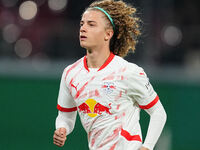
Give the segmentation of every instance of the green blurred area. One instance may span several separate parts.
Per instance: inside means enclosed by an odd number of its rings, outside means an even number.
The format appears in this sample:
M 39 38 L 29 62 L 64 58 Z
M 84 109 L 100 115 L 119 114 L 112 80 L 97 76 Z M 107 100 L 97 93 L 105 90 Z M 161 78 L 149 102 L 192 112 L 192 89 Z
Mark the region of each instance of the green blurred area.
M 59 148 L 52 144 L 52 138 L 55 127 L 55 119 L 57 115 L 57 109 L 56 109 L 59 86 L 60 79 L 25 78 L 19 77 L 6 77 L 0 76 L 0 132 L 1 133 L 0 140 L 0 150 L 60 150 L 64 149 L 71 150 L 88 150 L 87 141 L 87 137 L 85 131 L 84 131 L 80 122 L 79 117 L 77 117 L 76 125 L 74 131 L 70 134 L 64 147 Z M 198 117 L 199 115 L 200 97 L 200 85 L 198 84 L 175 83 L 156 81 L 151 81 L 161 100 L 165 108 L 168 115 L 168 119 L 165 128 L 171 131 L 171 150 L 181 150 L 200 149 L 199 140 L 199 131 L 200 121 Z M 141 121 L 144 137 L 148 126 L 149 117 L 143 110 L 141 113 Z

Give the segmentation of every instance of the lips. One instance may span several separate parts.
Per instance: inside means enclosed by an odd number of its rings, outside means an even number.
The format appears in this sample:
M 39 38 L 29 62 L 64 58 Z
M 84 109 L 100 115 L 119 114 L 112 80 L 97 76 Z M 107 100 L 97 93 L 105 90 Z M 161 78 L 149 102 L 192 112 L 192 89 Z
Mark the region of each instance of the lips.
M 88 38 L 86 36 L 82 35 L 79 37 L 84 38 Z
M 85 35 L 81 35 L 80 38 L 80 40 L 85 40 L 87 37 Z

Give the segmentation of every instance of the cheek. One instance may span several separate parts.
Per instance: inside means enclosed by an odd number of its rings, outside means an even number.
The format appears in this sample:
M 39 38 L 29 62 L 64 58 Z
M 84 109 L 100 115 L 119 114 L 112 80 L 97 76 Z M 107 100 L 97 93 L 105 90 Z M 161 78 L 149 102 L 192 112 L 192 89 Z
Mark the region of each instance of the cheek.
M 92 32 L 95 33 L 93 35 L 94 39 L 101 41 L 104 40 L 104 32 L 102 31 L 96 31 Z

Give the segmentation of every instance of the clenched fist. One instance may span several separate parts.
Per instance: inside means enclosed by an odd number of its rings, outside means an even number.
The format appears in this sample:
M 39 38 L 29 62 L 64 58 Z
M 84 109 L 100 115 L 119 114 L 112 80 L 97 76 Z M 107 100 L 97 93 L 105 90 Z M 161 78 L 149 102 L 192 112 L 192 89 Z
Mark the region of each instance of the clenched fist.
M 57 128 L 59 129 L 55 130 L 53 138 L 53 143 L 58 146 L 60 147 L 64 146 L 66 139 L 66 129 L 64 128 Z

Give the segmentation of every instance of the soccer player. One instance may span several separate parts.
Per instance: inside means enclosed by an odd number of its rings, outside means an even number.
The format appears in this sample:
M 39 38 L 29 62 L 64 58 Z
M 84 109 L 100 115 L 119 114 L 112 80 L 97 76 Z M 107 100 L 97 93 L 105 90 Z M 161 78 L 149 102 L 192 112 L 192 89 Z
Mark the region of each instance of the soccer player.
M 54 144 L 60 147 L 64 145 L 67 135 L 71 133 L 74 127 L 77 113 L 78 111 L 83 126 L 88 136 L 89 150 L 153 150 L 154 147 L 161 133 L 166 121 L 166 113 L 161 103 L 157 94 L 151 85 L 148 78 L 143 69 L 135 64 L 128 62 L 122 58 L 127 54 L 130 49 L 134 50 L 137 42 L 137 38 L 140 34 L 140 28 L 139 24 L 140 20 L 136 15 L 136 10 L 133 6 L 129 5 L 122 1 L 106 0 L 101 0 L 92 3 L 84 12 L 80 24 L 80 46 L 86 49 L 86 55 L 75 63 L 65 68 L 61 80 L 57 107 L 59 111 L 56 120 L 56 129 L 53 136 Z M 139 121 L 141 109 L 144 109 L 150 116 L 150 120 L 147 133 L 145 140 L 143 140 Z

